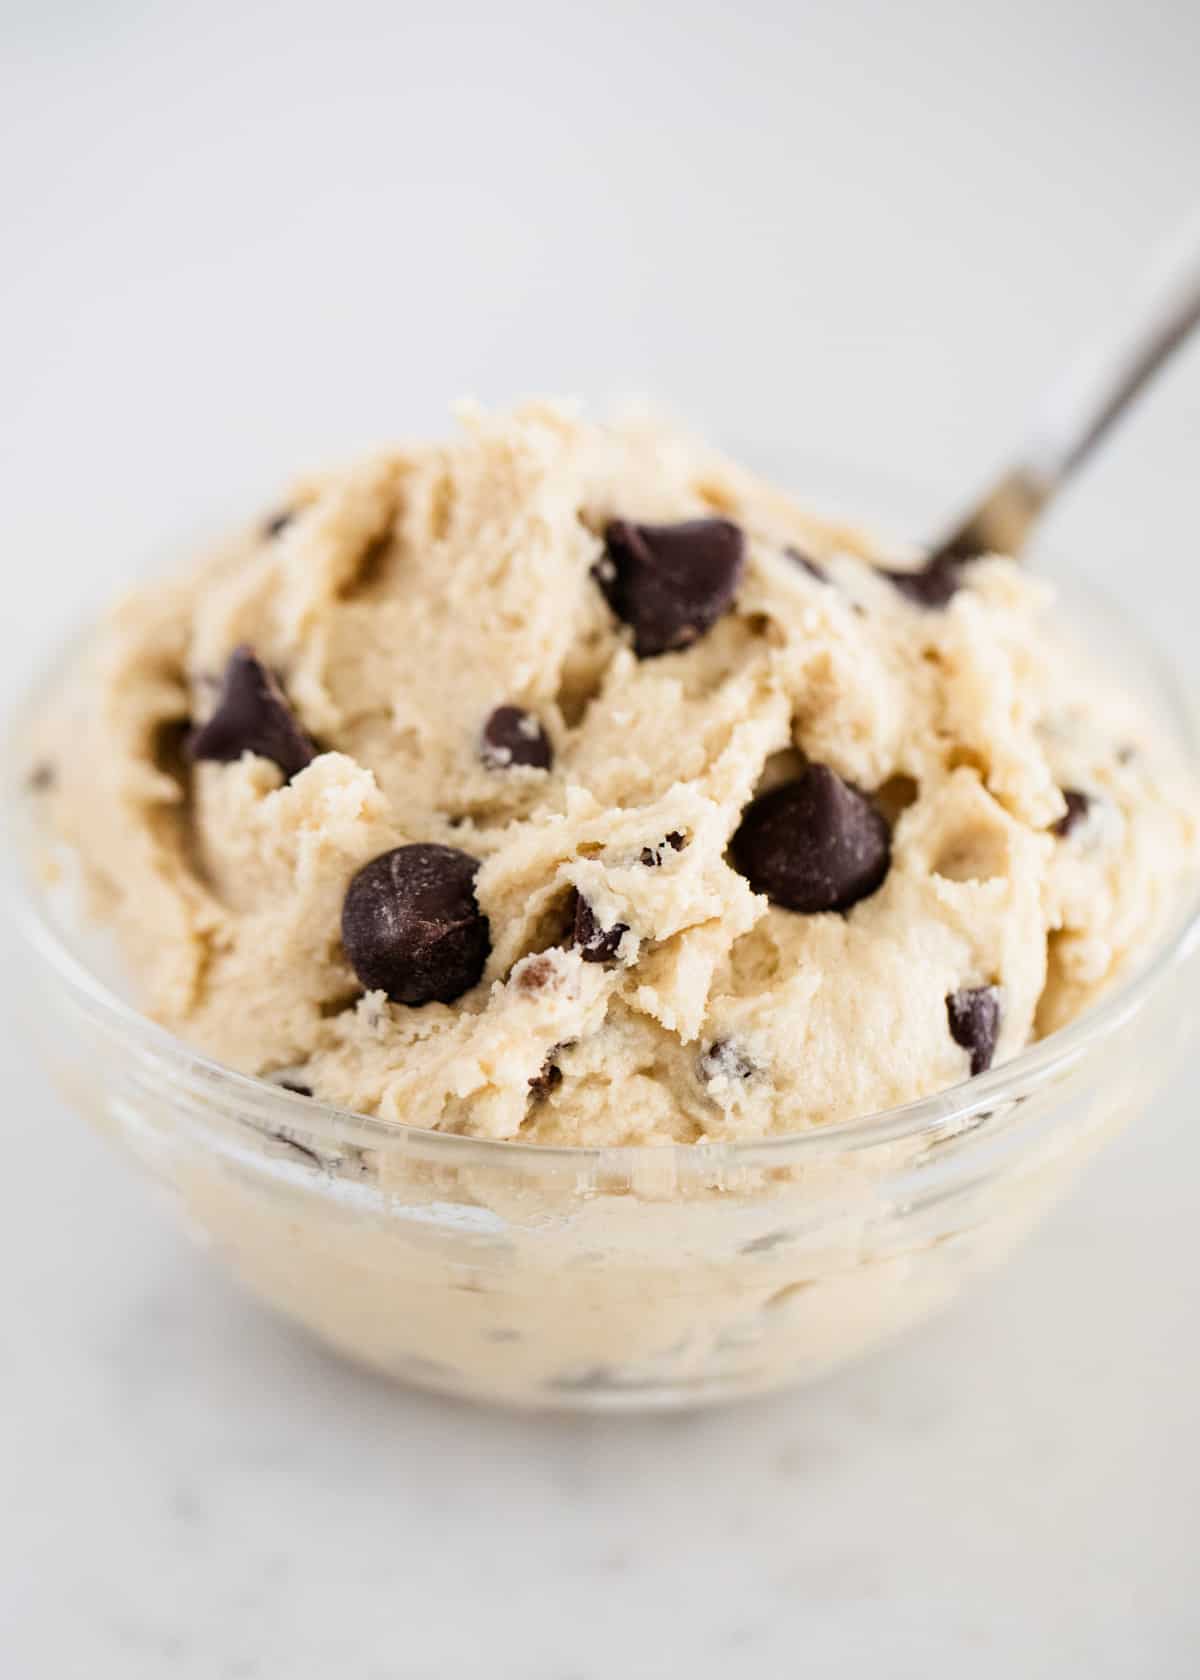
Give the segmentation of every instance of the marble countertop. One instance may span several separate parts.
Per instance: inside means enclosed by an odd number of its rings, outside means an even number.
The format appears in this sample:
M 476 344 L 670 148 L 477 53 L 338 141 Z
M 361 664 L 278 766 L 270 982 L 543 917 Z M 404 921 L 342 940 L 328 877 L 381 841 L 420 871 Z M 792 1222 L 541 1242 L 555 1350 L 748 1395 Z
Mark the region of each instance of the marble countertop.
M 1027 396 L 1066 345 L 1105 320 L 1153 237 L 1184 210 L 1200 134 L 1194 79 L 1200 20 L 1194 5 L 954 4 L 618 4 L 328 8 L 158 8 L 15 0 L 1 25 L 2 197 L 21 260 L 5 265 L 0 323 L 0 551 L 19 611 L 3 615 L 0 701 L 81 605 L 240 505 L 266 504 L 293 466 L 434 423 L 447 396 L 470 389 L 493 401 L 530 388 L 658 393 L 721 438 L 793 439 L 805 460 L 863 459 L 898 482 L 930 485 L 930 517 L 984 472 L 1018 426 Z M 1007 1269 L 902 1345 L 809 1390 L 721 1412 L 621 1421 L 498 1415 L 387 1387 L 338 1363 L 242 1297 L 130 1169 L 60 1106 L 9 1035 L 0 1180 L 0 1673 L 10 1680 L 570 1680 L 737 1673 L 1044 1680 L 1187 1680 L 1200 1648 L 1200 1463 L 1192 1433 L 1200 1410 L 1199 1065 L 1104 1156 Z M 1200 359 L 1191 351 L 1054 520 L 1045 540 L 1083 558 L 1189 668 L 1196 656 Z M 0 966 L 0 1017 L 23 979 L 9 959 Z
M 1017 1259 L 951 1314 L 895 1349 L 808 1390 L 723 1411 L 629 1420 L 501 1415 L 389 1387 L 342 1365 L 242 1297 L 121 1162 L 30 1082 L 31 1102 L 7 1112 L 0 1252 L 6 1278 L 0 1484 L 0 1643 L 22 1680 L 355 1676 L 594 1680 L 613 1675 L 842 1673 L 910 1677 L 967 1673 L 979 1680 L 1186 1676 L 1200 1636 L 1195 1570 L 1200 1474 L 1193 1436 L 1200 1390 L 1195 1334 L 1200 1295 L 1194 1185 L 1200 1169 L 1193 1075 L 1156 1114 L 1114 1147 Z

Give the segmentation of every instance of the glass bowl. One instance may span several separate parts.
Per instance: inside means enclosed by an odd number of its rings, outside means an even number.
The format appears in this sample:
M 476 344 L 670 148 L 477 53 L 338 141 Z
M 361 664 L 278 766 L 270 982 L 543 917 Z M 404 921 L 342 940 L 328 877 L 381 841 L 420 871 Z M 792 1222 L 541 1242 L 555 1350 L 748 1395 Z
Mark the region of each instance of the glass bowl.
M 745 1396 L 811 1378 L 883 1342 L 955 1299 L 974 1275 L 1007 1255 L 1108 1134 L 1143 1108 L 1168 1075 L 1193 1023 L 1200 908 L 1191 882 L 1139 967 L 1080 1020 L 983 1076 L 905 1107 L 758 1143 L 599 1149 L 551 1148 L 433 1133 L 338 1110 L 211 1062 L 149 1021 L 108 980 L 102 947 L 44 882 L 34 795 L 26 786 L 28 727 L 59 680 L 52 673 L 29 699 L 10 737 L 6 873 L 22 972 L 26 1032 L 65 1098 L 116 1139 L 171 1193 L 182 1214 L 254 1293 L 350 1357 L 402 1381 L 470 1398 L 527 1407 L 590 1409 L 668 1407 Z M 1143 695 L 1193 767 L 1200 770 L 1200 735 L 1192 708 L 1156 656 L 1094 591 L 1068 583 L 1063 617 Z

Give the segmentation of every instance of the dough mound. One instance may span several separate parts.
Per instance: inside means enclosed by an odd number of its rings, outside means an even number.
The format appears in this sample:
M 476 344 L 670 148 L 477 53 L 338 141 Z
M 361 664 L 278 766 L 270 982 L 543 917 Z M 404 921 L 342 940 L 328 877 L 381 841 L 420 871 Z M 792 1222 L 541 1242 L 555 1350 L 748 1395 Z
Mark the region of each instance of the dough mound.
M 1176 901 L 1196 846 L 1195 795 L 1143 719 L 1046 624 L 1049 591 L 1003 558 L 973 564 L 946 605 L 923 605 L 857 531 L 822 522 L 705 448 L 643 421 L 602 428 L 540 402 L 495 419 L 467 409 L 455 442 L 397 451 L 301 484 L 281 508 L 186 578 L 138 589 L 102 629 L 55 724 L 53 816 L 120 932 L 150 1013 L 204 1051 L 247 1072 L 299 1082 L 327 1101 L 420 1127 L 549 1144 L 610 1145 L 781 1134 L 899 1104 L 969 1077 L 972 1021 L 998 1022 L 997 1063 L 1078 1015 L 1146 944 Z M 379 854 L 414 841 L 453 847 L 481 860 L 474 891 L 491 933 L 483 977 L 453 1002 L 408 1006 L 363 988 L 343 949 L 340 916 L 350 880 Z M 730 843 L 755 795 L 798 777 L 814 763 L 869 796 L 892 830 L 886 878 L 849 908 L 805 913 L 771 904 L 733 865 Z M 639 659 L 633 629 L 615 613 L 605 530 L 701 519 L 731 521 L 744 535 L 744 563 L 731 607 L 714 593 L 707 623 L 689 643 Z M 225 762 L 188 756 L 188 734 L 210 717 L 233 649 L 252 648 L 316 754 L 292 776 L 250 750 Z M 570 936 L 583 900 L 601 960 Z M 483 734 L 498 706 L 520 707 L 535 723 L 506 717 Z

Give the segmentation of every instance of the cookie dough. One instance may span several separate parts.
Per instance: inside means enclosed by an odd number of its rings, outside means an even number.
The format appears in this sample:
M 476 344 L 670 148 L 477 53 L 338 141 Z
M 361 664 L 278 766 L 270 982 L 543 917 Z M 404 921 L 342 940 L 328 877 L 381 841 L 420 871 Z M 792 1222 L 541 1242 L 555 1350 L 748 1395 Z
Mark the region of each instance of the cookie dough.
M 1196 796 L 1152 726 L 1072 644 L 1043 583 L 1000 557 L 936 573 L 812 515 L 711 451 L 647 422 L 600 427 L 555 404 L 530 404 L 500 418 L 465 409 L 455 441 L 388 453 L 297 486 L 286 502 L 185 578 L 141 587 L 109 617 L 50 730 L 53 822 L 82 858 L 99 910 L 116 924 L 149 1012 L 212 1056 L 346 1107 L 424 1128 L 548 1144 L 617 1145 L 785 1134 L 901 1103 L 976 1075 L 1077 1016 L 1145 949 L 1174 903 L 1196 852 Z

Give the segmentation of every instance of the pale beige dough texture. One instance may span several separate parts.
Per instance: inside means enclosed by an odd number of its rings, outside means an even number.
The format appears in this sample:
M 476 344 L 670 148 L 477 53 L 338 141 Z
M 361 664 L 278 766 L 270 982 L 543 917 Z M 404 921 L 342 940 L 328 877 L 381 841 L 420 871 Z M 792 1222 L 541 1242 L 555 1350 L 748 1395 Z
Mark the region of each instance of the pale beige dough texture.
M 553 404 L 533 404 L 496 419 L 466 410 L 455 442 L 392 452 L 297 486 L 277 535 L 258 525 L 186 578 L 140 588 L 109 618 L 52 729 L 55 823 L 81 855 L 101 908 L 118 926 L 148 1010 L 180 1035 L 241 1070 L 296 1077 L 330 1102 L 424 1127 L 545 1143 L 602 1145 L 775 1135 L 897 1104 L 967 1078 L 969 1057 L 948 1031 L 946 996 L 964 987 L 1000 987 L 999 1062 L 1076 1015 L 1144 948 L 1176 899 L 1195 847 L 1195 796 L 1132 703 L 1113 693 L 1047 621 L 1048 591 L 1009 561 L 981 561 L 945 610 L 921 610 L 890 583 L 861 533 L 824 523 L 706 449 L 645 422 L 598 427 Z M 476 890 L 492 932 L 484 980 L 456 1003 L 409 1008 L 363 992 L 340 947 L 341 902 L 355 870 L 388 848 L 416 840 L 452 844 L 482 859 Z M 894 823 L 892 865 L 882 888 L 845 914 L 802 915 L 768 905 L 729 864 L 728 842 L 754 792 L 795 772 L 815 760 L 876 797 Z M 734 609 L 688 649 L 640 662 L 591 575 L 609 518 L 663 522 L 714 514 L 737 521 L 747 535 L 746 569 Z M 298 718 L 325 751 L 289 782 L 263 758 L 186 766 L 177 749 L 181 728 L 212 709 L 215 680 L 239 643 L 276 671 Z M 485 718 L 505 701 L 536 713 L 554 745 L 552 770 L 485 764 L 478 748 Z M 586 897 L 602 925 L 627 924 L 617 964 L 590 964 L 559 942 L 572 888 Z M 1088 818 L 1062 838 L 1063 787 L 1090 794 Z M 530 1086 L 550 1061 L 563 1077 L 544 1093 Z M 790 549 L 821 563 L 827 580 L 810 574 Z

